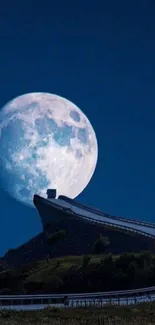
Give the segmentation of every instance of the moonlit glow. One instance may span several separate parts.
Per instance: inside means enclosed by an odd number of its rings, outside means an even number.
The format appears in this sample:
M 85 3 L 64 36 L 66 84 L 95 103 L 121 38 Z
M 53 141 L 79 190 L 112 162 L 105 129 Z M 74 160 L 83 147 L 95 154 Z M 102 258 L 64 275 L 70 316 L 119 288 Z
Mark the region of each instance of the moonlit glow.
M 35 192 L 46 198 L 46 188 L 57 188 L 57 195 L 65 195 L 74 198 L 80 194 L 89 182 L 94 172 L 96 166 L 98 155 L 98 149 L 96 135 L 88 119 L 80 109 L 70 101 L 62 97 L 47 93 L 30 93 L 17 97 L 5 105 L 0 112 L 0 177 L 4 188 L 10 195 L 28 205 L 32 205 L 32 199 Z

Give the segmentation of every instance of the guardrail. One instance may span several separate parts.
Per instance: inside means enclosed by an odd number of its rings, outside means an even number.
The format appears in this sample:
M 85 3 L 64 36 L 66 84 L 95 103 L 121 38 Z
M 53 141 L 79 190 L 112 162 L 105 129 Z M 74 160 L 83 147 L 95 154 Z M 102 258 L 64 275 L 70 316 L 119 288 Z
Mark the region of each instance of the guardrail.
M 155 224 L 153 223 L 142 221 L 137 220 L 129 218 L 124 217 L 112 216 L 108 216 L 111 218 L 117 220 L 123 221 L 127 221 L 127 222 L 140 225 L 152 228 L 155 228 Z
M 3 308 L 13 306 L 22 306 L 24 309 L 24 306 L 32 305 L 45 307 L 45 305 L 50 305 L 59 306 L 77 307 L 98 306 L 98 307 L 102 306 L 106 304 L 134 304 L 147 301 L 155 301 L 155 286 L 151 287 L 137 289 L 106 292 L 82 293 L 78 293 L 70 294 L 72 293 L 58 294 L 50 294 L 28 295 L 0 295 L 0 307 Z

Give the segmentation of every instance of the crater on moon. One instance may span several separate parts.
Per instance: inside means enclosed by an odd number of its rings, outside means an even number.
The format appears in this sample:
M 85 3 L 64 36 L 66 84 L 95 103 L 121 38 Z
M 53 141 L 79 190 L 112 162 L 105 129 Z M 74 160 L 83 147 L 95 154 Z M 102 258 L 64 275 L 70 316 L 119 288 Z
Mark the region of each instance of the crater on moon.
M 79 113 L 75 111 L 72 111 L 71 110 L 70 115 L 74 121 L 79 122 L 80 122 L 80 117 Z

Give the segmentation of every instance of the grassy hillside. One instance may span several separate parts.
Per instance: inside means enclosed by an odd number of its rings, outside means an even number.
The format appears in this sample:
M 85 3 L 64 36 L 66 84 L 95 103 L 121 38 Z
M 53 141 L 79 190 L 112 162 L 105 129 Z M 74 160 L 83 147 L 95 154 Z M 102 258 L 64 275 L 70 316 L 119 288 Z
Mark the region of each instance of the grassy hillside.
M 155 255 L 150 252 L 144 252 L 135 254 L 131 253 L 129 254 L 125 253 L 120 255 L 105 254 L 100 256 L 95 255 L 75 256 L 70 256 L 58 258 L 40 260 L 15 269 L 16 268 L 1 270 L 0 277 L 0 289 L 2 294 L 6 292 L 6 290 L 11 293 L 62 293 L 104 291 L 127 289 L 143 287 L 155 285 Z

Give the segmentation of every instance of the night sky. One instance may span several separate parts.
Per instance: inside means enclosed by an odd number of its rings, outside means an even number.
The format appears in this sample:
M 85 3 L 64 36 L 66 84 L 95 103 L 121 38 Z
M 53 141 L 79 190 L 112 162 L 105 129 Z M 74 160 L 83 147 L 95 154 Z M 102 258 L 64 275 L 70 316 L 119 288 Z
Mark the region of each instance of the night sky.
M 61 0 L 55 1 L 10 2 L 10 6 L 4 1 L 0 11 L 0 107 L 15 97 L 28 92 L 49 92 L 65 97 L 79 106 L 89 119 L 96 133 L 99 147 L 99 155 L 96 170 L 92 179 L 88 186 L 78 198 L 80 202 L 97 207 L 110 214 L 124 216 L 151 221 L 155 221 L 155 60 L 155 0 L 81 1 Z M 8 196 L 1 189 L 0 194 L 0 257 L 9 249 L 17 247 L 37 234 L 42 230 L 40 219 L 36 211 L 16 201 Z

